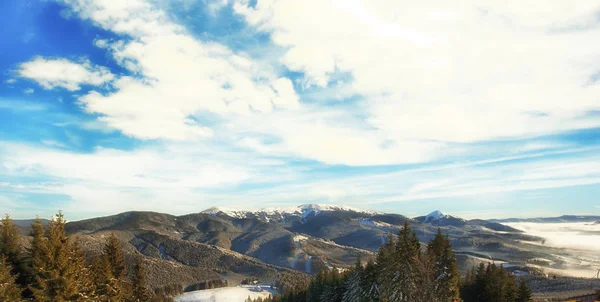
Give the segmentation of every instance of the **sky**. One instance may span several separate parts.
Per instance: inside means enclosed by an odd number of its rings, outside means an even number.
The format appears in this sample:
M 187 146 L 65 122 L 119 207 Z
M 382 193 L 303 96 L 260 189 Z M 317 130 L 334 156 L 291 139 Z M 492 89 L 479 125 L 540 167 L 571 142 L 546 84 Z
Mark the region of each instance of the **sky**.
M 249 209 L 311 203 L 338 204 L 411 216 L 423 215 L 436 209 L 465 218 L 525 217 L 600 213 L 600 2 L 595 0 L 461 1 L 459 5 L 446 1 L 350 0 L 129 0 L 0 1 L 0 209 L 16 218 L 49 217 L 61 209 L 71 220 L 135 210 L 145 210 L 179 214 L 199 212 L 212 206 Z

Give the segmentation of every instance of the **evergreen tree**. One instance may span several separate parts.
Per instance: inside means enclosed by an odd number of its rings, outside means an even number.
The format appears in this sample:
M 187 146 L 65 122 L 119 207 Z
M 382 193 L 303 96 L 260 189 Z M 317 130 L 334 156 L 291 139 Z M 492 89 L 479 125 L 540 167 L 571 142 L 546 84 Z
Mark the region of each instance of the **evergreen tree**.
M 323 269 L 317 273 L 317 274 L 314 280 L 311 282 L 307 291 L 307 301 L 319 301 L 321 296 L 323 293 L 325 285 L 327 272 Z
M 531 290 L 525 281 L 526 280 L 522 280 L 519 284 L 518 292 L 516 300 L 516 302 L 528 302 L 533 301 L 532 297 L 532 293 Z
M 20 238 L 18 230 L 10 217 L 10 215 L 6 214 L 5 218 L 2 219 L 0 223 L 0 252 L 5 256 L 7 261 L 13 266 L 18 265 L 21 261 L 21 247 L 19 242 Z
M 452 250 L 450 242 L 447 236 L 442 235 L 441 231 L 438 227 L 438 231 L 436 235 L 429 243 L 427 247 L 427 262 L 430 266 L 428 270 L 431 280 L 433 293 L 435 301 L 451 301 L 459 298 L 459 289 L 460 275 L 456 258 L 454 253 Z
M 391 287 L 387 288 L 385 292 L 382 291 L 382 297 L 390 301 L 418 301 L 422 295 L 418 286 L 421 282 L 421 274 L 420 269 L 421 265 L 420 250 L 420 245 L 415 232 L 411 231 L 407 221 L 405 221 L 404 226 L 399 232 L 392 258 L 392 265 L 394 272 L 392 279 Z
M 361 262 L 359 257 L 356 262 L 353 270 L 348 277 L 344 283 L 345 291 L 343 295 L 342 302 L 361 302 L 361 287 L 363 274 L 363 270 Z
M 478 268 L 470 273 L 469 280 L 465 278 L 465 281 L 461 290 L 461 298 L 466 302 L 476 301 L 505 302 L 513 302 L 517 300 L 518 292 L 518 287 L 513 276 L 512 276 L 506 272 L 503 267 L 499 267 L 493 264 L 484 265 L 482 262 Z
M 20 235 L 16 226 L 8 214 L 0 222 L 0 253 L 4 255 L 8 263 L 12 267 L 11 272 L 16 278 L 17 285 L 22 288 L 26 288 L 29 282 L 29 274 L 22 252 L 20 241 Z M 29 296 L 29 290 L 24 296 Z
M 29 296 L 33 296 L 33 288 L 37 282 L 37 277 L 44 268 L 46 259 L 49 257 L 46 243 L 45 230 L 39 217 L 36 217 L 36 219 L 32 225 L 30 234 L 32 238 L 30 245 L 27 250 L 27 258 L 26 263 L 28 271 L 28 276 L 27 280 L 28 286 L 26 290 Z
M 321 296 L 321 301 L 341 302 L 343 297 L 344 291 L 344 282 L 342 278 L 339 273 L 339 270 L 334 266 L 331 271 L 327 276 L 327 281 L 324 287 L 323 292 Z M 300 295 L 303 293 L 296 293 L 296 295 Z
M 145 275 L 144 269 L 141 256 L 137 255 L 136 262 L 133 269 L 133 277 L 132 282 L 133 286 L 132 293 L 132 301 L 137 302 L 141 302 L 148 301 L 150 296 L 146 280 Z
M 113 232 L 108 239 L 104 249 L 104 256 L 105 254 L 110 265 L 112 274 L 115 278 L 120 279 L 125 275 L 126 269 L 120 243 Z
M 77 245 L 71 243 L 70 239 L 66 236 L 65 229 L 66 222 L 61 212 L 50 221 L 48 230 L 40 246 L 34 247 L 32 242 L 32 250 L 33 266 L 35 270 L 35 283 L 32 289 L 36 301 L 83 301 L 91 299 L 93 294 L 92 274 L 89 268 L 86 264 L 84 255 Z
M 21 301 L 21 291 L 17 285 L 15 278 L 11 273 L 11 265 L 7 261 L 7 259 L 3 254 L 0 259 L 0 301 Z
M 390 233 L 384 243 L 380 248 L 376 258 L 374 271 L 376 271 L 376 278 L 377 290 L 381 298 L 390 296 L 395 286 L 394 281 L 396 270 L 394 263 L 395 259 L 395 240 L 393 234 Z M 372 292 L 373 288 L 367 290 Z
M 112 233 L 108 239 L 103 250 L 103 254 L 95 260 L 93 265 L 94 277 L 94 282 L 96 285 L 96 295 L 98 300 L 103 301 L 123 301 L 129 294 L 129 290 L 128 285 L 124 279 L 126 272 L 125 265 L 120 244 L 114 233 Z
M 363 273 L 363 277 L 361 281 L 361 301 L 372 302 L 379 301 L 379 287 L 377 281 L 378 275 L 377 266 L 372 259 L 368 261 Z

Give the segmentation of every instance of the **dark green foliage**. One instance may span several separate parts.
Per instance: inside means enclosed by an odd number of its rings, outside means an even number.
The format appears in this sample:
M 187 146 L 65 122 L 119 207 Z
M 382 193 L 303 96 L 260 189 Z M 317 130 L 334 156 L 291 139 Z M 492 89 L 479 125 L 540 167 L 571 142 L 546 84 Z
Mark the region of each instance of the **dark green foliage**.
M 439 227 L 436 236 L 427 244 L 426 263 L 428 266 L 426 279 L 428 280 L 427 285 L 431 284 L 434 286 L 428 286 L 428 292 L 433 294 L 433 297 L 439 301 L 452 301 L 459 298 L 459 292 L 460 274 L 454 253 L 451 247 L 450 242 L 447 236 L 443 236 Z
M 522 280 L 519 284 L 519 286 L 517 294 L 516 302 L 528 302 L 533 301 L 532 295 L 532 291 L 531 290 L 525 281 L 526 280 Z
M 514 278 L 503 267 L 499 267 L 494 264 L 490 264 L 486 265 L 482 263 L 478 268 L 473 270 L 467 274 L 461 289 L 461 297 L 466 302 L 476 301 L 505 302 L 512 302 L 517 301 L 518 287 Z
M 492 264 L 487 266 L 483 264 L 478 268 L 466 273 L 462 287 L 456 259 L 449 240 L 441 231 L 428 243 L 425 251 L 421 252 L 419 240 L 406 222 L 404 227 L 397 236 L 390 235 L 379 251 L 375 260 L 370 260 L 364 268 L 358 261 L 353 269 L 340 273 L 337 269 L 320 271 L 305 290 L 288 289 L 280 299 L 287 302 L 304 301 L 310 302 L 314 301 L 369 302 L 373 301 L 430 302 L 441 302 L 458 301 L 462 298 L 466 302 L 476 301 L 503 302 L 531 301 L 531 292 L 525 283 L 518 287 L 514 278 L 502 268 Z

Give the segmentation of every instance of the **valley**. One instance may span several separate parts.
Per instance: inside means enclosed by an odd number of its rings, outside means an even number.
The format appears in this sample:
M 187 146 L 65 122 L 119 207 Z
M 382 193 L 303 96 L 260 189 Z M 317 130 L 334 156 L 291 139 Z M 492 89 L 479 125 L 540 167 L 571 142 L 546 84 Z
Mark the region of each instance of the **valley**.
M 365 262 L 374 257 L 381 244 L 400 229 L 406 220 L 421 242 L 428 242 L 439 229 L 448 236 L 455 251 L 460 269 L 464 271 L 481 263 L 495 263 L 518 275 L 541 276 L 545 274 L 564 276 L 590 277 L 600 264 L 593 250 L 567 248 L 548 236 L 552 228 L 561 225 L 569 231 L 578 232 L 582 236 L 595 236 L 597 225 L 592 225 L 599 217 L 574 217 L 579 222 L 556 223 L 557 219 L 538 219 L 531 221 L 467 220 L 435 211 L 427 215 L 411 218 L 398 214 L 381 213 L 344 207 L 308 204 L 295 207 L 251 211 L 210 209 L 198 213 L 179 216 L 150 212 L 128 212 L 116 215 L 70 222 L 66 226 L 67 233 L 78 239 L 89 258 L 99 254 L 106 237 L 114 233 L 122 244 L 128 261 L 133 261 L 132 255 L 141 253 L 148 268 L 148 284 L 154 288 L 172 284 L 180 284 L 185 292 L 224 286 L 239 286 L 244 280 L 255 279 L 261 282 L 273 282 L 280 279 L 306 279 L 323 269 L 347 269 L 359 258 Z M 26 220 L 16 223 L 23 233 L 27 232 Z M 532 225 L 541 224 L 546 232 L 532 230 Z M 223 293 L 203 291 L 203 294 L 223 295 Z M 177 301 L 190 301 L 185 294 Z M 584 231 L 576 226 L 586 226 Z M 249 290 L 240 288 L 239 293 Z

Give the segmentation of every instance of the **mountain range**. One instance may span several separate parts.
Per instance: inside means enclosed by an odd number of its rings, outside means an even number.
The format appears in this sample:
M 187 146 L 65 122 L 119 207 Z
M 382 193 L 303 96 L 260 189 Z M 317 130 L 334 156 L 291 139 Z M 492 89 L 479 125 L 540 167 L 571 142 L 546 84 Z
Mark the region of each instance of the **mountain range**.
M 131 262 L 136 251 L 142 254 L 149 269 L 149 284 L 156 287 L 169 283 L 183 284 L 185 288 L 192 289 L 207 281 L 226 281 L 230 284 L 237 284 L 246 278 L 257 278 L 261 280 L 271 280 L 284 274 L 297 278 L 303 278 L 324 268 L 349 267 L 359 258 L 365 261 L 373 257 L 381 244 L 392 234 L 398 233 L 405 221 L 415 230 L 420 242 L 428 242 L 439 229 L 449 236 L 462 270 L 482 261 L 491 261 L 525 269 L 525 264 L 552 265 L 554 269 L 564 266 L 568 251 L 544 245 L 544 238 L 529 235 L 502 223 L 527 220 L 467 220 L 437 211 L 424 216 L 410 218 L 402 215 L 362 210 L 341 206 L 309 204 L 291 207 L 262 209 L 253 211 L 211 208 L 198 213 L 180 216 L 151 212 L 128 212 L 115 215 L 71 222 L 67 223 L 67 232 L 78 239 L 90 258 L 99 254 L 108 235 L 113 232 L 121 242 Z M 532 222 L 587 220 L 598 221 L 600 217 L 582 216 L 562 216 L 558 218 L 536 218 Z M 17 224 L 25 234 L 31 221 L 18 221 Z M 548 263 L 540 263 L 534 259 L 547 259 Z

